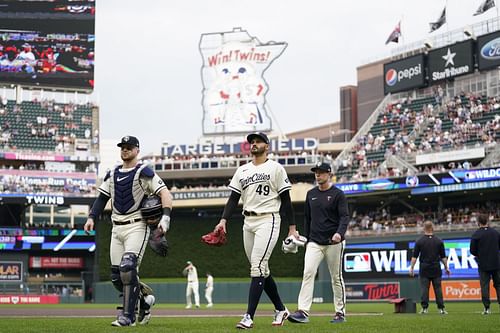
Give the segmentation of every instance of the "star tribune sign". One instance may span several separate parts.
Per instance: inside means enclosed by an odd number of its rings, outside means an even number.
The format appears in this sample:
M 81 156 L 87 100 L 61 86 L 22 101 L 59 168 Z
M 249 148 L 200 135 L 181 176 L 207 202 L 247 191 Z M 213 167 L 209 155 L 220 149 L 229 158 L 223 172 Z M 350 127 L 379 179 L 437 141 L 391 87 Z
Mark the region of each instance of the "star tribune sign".
M 430 81 L 432 82 L 451 79 L 457 76 L 464 75 L 474 71 L 472 52 L 472 42 L 467 41 L 465 42 L 457 43 L 453 45 L 432 51 L 429 54 L 429 67 Z

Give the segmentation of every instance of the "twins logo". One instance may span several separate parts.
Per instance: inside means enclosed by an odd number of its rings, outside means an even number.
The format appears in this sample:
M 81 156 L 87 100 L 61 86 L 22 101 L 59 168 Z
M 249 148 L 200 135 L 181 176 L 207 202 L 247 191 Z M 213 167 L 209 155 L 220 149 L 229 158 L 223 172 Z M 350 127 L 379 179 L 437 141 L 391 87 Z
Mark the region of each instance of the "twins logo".
M 391 68 L 387 71 L 385 76 L 386 84 L 389 86 L 393 86 L 397 83 L 398 79 L 397 71 L 396 70 Z

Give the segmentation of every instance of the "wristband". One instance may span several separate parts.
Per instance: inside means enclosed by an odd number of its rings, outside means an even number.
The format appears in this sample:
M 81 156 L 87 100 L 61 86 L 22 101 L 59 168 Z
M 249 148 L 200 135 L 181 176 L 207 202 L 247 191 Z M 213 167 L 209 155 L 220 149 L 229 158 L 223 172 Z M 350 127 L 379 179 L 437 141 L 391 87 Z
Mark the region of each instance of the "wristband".
M 163 207 L 162 210 L 163 208 L 163 215 L 169 216 L 170 217 L 171 212 L 171 208 L 167 207 Z

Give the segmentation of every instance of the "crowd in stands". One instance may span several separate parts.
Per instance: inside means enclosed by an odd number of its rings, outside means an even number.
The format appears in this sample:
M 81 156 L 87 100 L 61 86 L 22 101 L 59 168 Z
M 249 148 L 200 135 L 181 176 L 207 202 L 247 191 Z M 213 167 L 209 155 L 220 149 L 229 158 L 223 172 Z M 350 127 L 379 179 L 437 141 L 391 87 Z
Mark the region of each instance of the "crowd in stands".
M 459 150 L 468 147 L 493 147 L 500 138 L 500 97 L 488 97 L 464 93 L 449 99 L 438 97 L 434 98 L 425 98 L 417 102 L 407 98 L 397 102 L 388 104 L 378 117 L 378 121 L 366 135 L 359 136 L 354 147 L 346 158 L 335 161 L 334 167 L 339 173 L 340 181 L 357 181 L 392 176 L 404 176 L 408 174 L 408 169 L 391 169 L 383 167 L 383 162 L 391 155 L 399 156 L 403 158 L 409 155 L 424 154 L 452 150 Z M 468 168 L 478 161 L 462 161 L 458 160 L 454 163 L 461 163 L 464 168 Z M 438 169 L 453 169 L 453 165 L 441 164 Z M 423 166 L 422 168 L 429 169 L 433 166 Z
M 437 228 L 441 230 L 451 231 L 466 230 L 477 228 L 477 223 L 479 215 L 487 215 L 490 222 L 496 221 L 500 221 L 500 203 L 493 201 L 479 204 L 471 204 L 460 206 L 448 206 L 439 211 L 434 207 L 429 207 L 423 211 L 409 211 L 401 210 L 396 213 L 391 214 L 390 206 L 379 209 L 368 210 L 362 207 L 356 207 L 351 216 L 348 229 L 348 235 L 352 236 L 363 235 L 406 232 L 414 232 L 422 229 L 424 221 L 429 219 L 434 222 Z
M 54 151 L 61 153 L 72 151 L 76 139 L 88 139 L 94 144 L 98 143 L 99 133 L 97 129 L 92 130 L 92 114 L 91 110 L 92 104 L 79 105 L 71 102 L 65 104 L 57 103 L 53 100 L 44 99 L 40 101 L 36 100 L 29 102 L 16 103 L 0 97 L 0 147 L 4 150 L 18 150 L 22 149 Z M 46 143 L 40 147 L 38 143 Z

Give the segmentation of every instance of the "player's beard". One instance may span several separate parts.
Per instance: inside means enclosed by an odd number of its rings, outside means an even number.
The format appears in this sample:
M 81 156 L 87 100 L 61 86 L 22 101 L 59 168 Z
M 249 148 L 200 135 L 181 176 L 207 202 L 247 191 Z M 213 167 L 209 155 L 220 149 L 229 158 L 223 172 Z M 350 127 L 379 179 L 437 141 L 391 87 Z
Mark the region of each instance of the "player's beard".
M 257 146 L 253 146 L 251 149 L 251 154 L 254 156 L 259 157 L 266 153 L 266 147 L 264 146 L 261 147 Z

